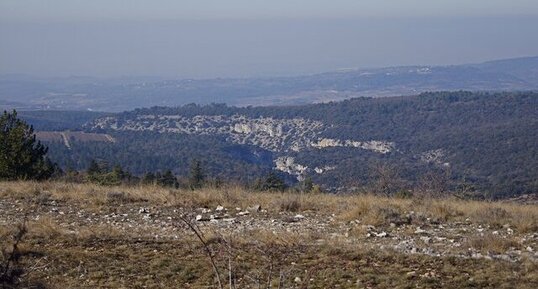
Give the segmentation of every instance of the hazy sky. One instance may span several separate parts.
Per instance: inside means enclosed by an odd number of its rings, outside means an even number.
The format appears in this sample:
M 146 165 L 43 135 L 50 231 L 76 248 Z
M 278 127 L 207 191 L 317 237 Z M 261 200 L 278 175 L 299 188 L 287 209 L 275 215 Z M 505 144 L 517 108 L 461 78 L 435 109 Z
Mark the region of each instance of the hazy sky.
M 538 14 L 538 1 L 534 0 L 90 0 L 1 0 L 0 4 L 1 18 L 8 20 L 74 20 L 113 19 L 132 20 L 179 19 L 212 19 L 233 18 L 250 19 L 263 17 L 267 18 L 282 17 L 323 17 L 390 16 L 410 16 L 471 15 L 475 16 Z
M 351 67 L 371 67 L 418 64 L 455 64 L 501 58 L 538 55 L 538 0 L 189 0 L 0 0 L 0 73 L 23 73 L 44 76 L 86 75 L 94 76 L 151 75 L 170 77 L 222 77 L 287 75 L 318 72 Z

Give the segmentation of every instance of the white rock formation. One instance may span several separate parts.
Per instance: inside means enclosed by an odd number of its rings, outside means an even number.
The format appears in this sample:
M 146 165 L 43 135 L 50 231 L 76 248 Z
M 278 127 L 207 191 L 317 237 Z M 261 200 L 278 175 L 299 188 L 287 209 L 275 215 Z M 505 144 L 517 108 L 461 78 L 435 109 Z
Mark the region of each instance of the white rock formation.
M 423 153 L 420 156 L 421 161 L 427 163 L 432 163 L 440 165 L 448 166 L 447 163 L 443 163 L 443 158 L 445 157 L 446 153 L 443 149 L 436 149 L 434 150 L 430 150 Z
M 120 120 L 116 117 L 106 117 L 100 118 L 89 124 L 90 129 L 109 129 L 121 131 L 155 131 L 165 133 L 173 133 L 207 135 L 224 134 L 228 141 L 239 144 L 246 144 L 255 145 L 274 152 L 300 151 L 312 147 L 316 148 L 337 147 L 351 147 L 369 150 L 384 154 L 393 150 L 395 146 L 393 142 L 378 141 L 374 140 L 366 141 L 340 140 L 325 138 L 320 138 L 321 133 L 328 127 L 321 122 L 302 118 L 276 119 L 269 117 L 250 118 L 246 116 L 237 114 L 232 116 L 216 115 L 199 115 L 192 117 L 187 117 L 179 115 L 140 115 L 131 119 Z
M 333 139 L 323 138 L 316 142 L 311 144 L 314 147 L 318 148 L 337 147 L 351 147 L 364 149 L 373 151 L 384 154 L 391 152 L 394 149 L 395 145 L 393 142 L 379 141 L 372 140 L 363 142 L 359 141 L 346 140 L 344 141 Z
M 296 176 L 298 181 L 300 181 L 304 180 L 304 177 L 306 173 L 309 169 L 308 167 L 297 163 L 295 163 L 295 159 L 292 157 L 280 157 L 275 160 L 275 163 L 276 169 L 287 173 L 291 175 L 295 175 Z

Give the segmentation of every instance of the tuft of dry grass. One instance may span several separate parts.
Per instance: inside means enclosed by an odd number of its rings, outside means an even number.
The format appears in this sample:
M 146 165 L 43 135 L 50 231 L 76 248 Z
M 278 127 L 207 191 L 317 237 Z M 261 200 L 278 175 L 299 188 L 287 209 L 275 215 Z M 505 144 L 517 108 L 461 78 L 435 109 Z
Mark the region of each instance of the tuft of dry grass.
M 30 221 L 27 226 L 28 226 L 28 230 L 31 235 L 35 237 L 50 239 L 53 239 L 66 234 L 66 230 L 62 228 L 59 224 L 50 217 L 45 216 L 38 219 L 39 220 Z
M 483 236 L 476 236 L 469 239 L 466 243 L 466 247 L 473 248 L 478 250 L 484 253 L 501 253 L 505 252 L 511 248 L 518 249 L 521 245 L 513 238 L 509 238 L 503 237 L 496 235 L 491 234 L 487 234 Z

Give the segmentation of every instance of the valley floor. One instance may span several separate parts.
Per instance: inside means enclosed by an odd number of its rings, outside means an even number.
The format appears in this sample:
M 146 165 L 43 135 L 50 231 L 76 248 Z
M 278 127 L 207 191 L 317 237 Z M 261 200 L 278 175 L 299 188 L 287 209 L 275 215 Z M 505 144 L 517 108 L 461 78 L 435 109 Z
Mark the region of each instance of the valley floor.
M 0 255 L 0 264 L 6 264 L 18 226 L 26 220 L 27 231 L 18 247 L 20 260 L 12 268 L 20 269 L 19 286 L 34 288 L 219 288 L 212 260 L 217 268 L 223 288 L 538 288 L 538 205 L 473 201 L 387 198 L 368 195 L 339 196 L 249 192 L 240 188 L 203 189 L 198 191 L 172 190 L 156 187 L 103 187 L 87 184 L 16 182 L 1 182 L 0 187 L 0 238 L 4 256 Z

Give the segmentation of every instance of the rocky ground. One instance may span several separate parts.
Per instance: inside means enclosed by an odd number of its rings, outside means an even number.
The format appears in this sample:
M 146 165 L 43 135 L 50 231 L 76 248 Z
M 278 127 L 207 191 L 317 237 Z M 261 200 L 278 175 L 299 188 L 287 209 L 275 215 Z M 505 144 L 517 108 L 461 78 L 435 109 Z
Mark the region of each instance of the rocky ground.
M 313 199 L 293 198 L 285 202 L 269 203 L 265 199 L 256 204 L 256 197 L 249 202 L 227 202 L 217 199 L 202 204 L 138 198 L 123 191 L 101 189 L 102 197 L 99 202 L 63 197 L 57 192 L 51 192 L 37 185 L 32 193 L 18 195 L 13 188 L 0 195 L 0 227 L 4 235 L 9 235 L 26 217 L 28 232 L 21 246 L 23 251 L 20 266 L 25 273 L 20 277 L 27 286 L 82 288 L 106 287 L 111 288 L 219 288 L 204 246 L 193 232 L 199 232 L 215 260 L 225 287 L 229 287 L 230 278 L 237 288 L 369 288 L 437 288 L 442 287 L 453 288 L 476 287 L 536 288 L 538 284 L 538 233 L 534 220 L 516 222 L 514 205 L 487 207 L 489 221 L 485 222 L 471 214 L 450 211 L 438 213 L 416 210 L 419 206 L 397 208 L 394 204 L 376 205 L 374 197 L 365 197 L 375 209 L 363 209 L 358 213 L 351 208 L 326 212 L 308 205 Z M 526 217 L 534 218 L 535 205 L 526 205 L 523 210 Z

